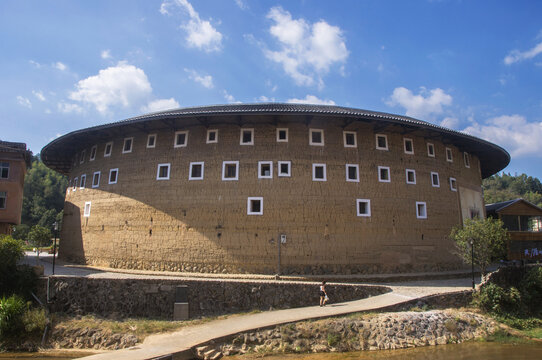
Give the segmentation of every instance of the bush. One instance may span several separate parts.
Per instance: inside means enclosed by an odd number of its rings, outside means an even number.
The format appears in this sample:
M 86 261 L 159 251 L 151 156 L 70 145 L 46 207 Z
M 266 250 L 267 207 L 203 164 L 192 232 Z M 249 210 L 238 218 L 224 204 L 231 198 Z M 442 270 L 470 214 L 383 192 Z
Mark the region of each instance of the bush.
M 43 333 L 45 328 L 48 323 L 47 315 L 45 309 L 41 308 L 32 308 L 27 310 L 24 314 L 22 318 L 23 325 L 26 332 L 29 336 L 35 339 L 39 340 Z
M 22 319 L 26 308 L 26 304 L 22 298 L 16 295 L 12 295 L 11 297 L 0 299 L 0 342 L 3 342 L 18 338 L 24 332 L 24 324 Z
M 522 293 L 522 297 L 527 311 L 528 312 L 534 315 L 542 315 L 542 307 L 540 306 L 540 302 L 542 299 L 542 267 L 534 267 L 529 269 L 520 284 L 520 288 Z
M 510 287 L 508 290 L 494 284 L 490 283 L 481 288 L 480 292 L 476 293 L 474 297 L 474 304 L 486 311 L 497 314 L 514 313 L 519 310 L 521 302 L 521 293 L 514 287 Z

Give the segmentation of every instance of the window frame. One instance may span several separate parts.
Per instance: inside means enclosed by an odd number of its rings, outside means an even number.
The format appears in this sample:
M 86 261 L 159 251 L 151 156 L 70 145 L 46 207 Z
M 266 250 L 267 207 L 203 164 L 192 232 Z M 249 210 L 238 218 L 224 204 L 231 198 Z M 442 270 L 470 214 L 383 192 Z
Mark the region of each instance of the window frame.
M 247 146 L 255 145 L 254 144 L 254 128 L 241 128 L 240 131 L 240 145 Z M 250 142 L 244 142 L 243 136 L 245 132 L 249 132 L 251 134 L 251 138 Z
M 325 163 L 313 163 L 312 166 L 312 180 L 315 181 L 323 182 L 327 181 L 327 167 Z M 323 169 L 323 178 L 316 178 L 316 168 L 318 167 L 322 167 Z
M 431 172 L 431 181 L 432 187 L 436 187 L 439 188 L 440 186 L 440 180 L 438 172 Z M 436 184 L 435 181 L 435 175 L 436 177 Z
M 85 161 L 86 153 L 86 149 L 82 150 L 80 157 L 79 164 L 83 164 Z
M 309 128 L 309 145 L 314 146 L 324 146 L 325 144 L 324 134 L 324 130 L 322 129 Z M 321 142 L 313 142 L 313 133 L 320 133 L 321 138 Z
M 465 152 L 463 153 L 464 163 L 466 168 L 470 168 L 470 162 L 469 153 Z
M 188 135 L 189 131 L 187 130 L 179 130 L 181 131 L 176 131 L 174 134 L 174 148 L 176 148 L 187 147 L 188 139 Z M 182 134 L 184 134 L 184 142 L 180 144 L 178 142 L 178 136 Z
M 289 133 L 288 128 L 277 128 L 276 131 L 276 142 L 288 142 L 289 138 Z M 279 137 L 281 131 L 284 131 L 286 136 L 285 139 L 280 139 L 280 135 Z
M 272 179 L 273 177 L 273 161 L 258 161 L 258 179 Z M 262 166 L 265 165 L 269 165 L 269 175 L 262 175 Z
M 357 132 L 355 131 L 343 131 L 343 139 L 344 147 L 347 148 L 357 148 Z M 348 135 L 353 135 L 354 143 L 352 144 L 347 144 L 347 141 Z
M 214 143 L 218 143 L 218 129 L 208 129 L 206 135 L 206 142 L 207 144 Z M 210 134 L 213 133 L 215 134 L 215 138 L 214 140 L 210 140 Z
M 84 207 L 83 217 L 90 217 L 91 209 L 91 201 L 86 201 Z
M 414 146 L 413 139 L 411 138 L 403 138 L 404 148 L 404 152 L 405 154 L 414 155 L 415 151 L 414 150 Z M 409 152 L 407 149 L 407 143 L 410 143 L 411 149 Z
M 76 191 L 78 186 L 79 180 L 78 176 L 77 178 L 76 176 L 73 180 L 72 187 L 72 191 Z
M 97 151 L 97 144 L 93 146 L 92 145 L 89 156 L 89 161 L 94 161 L 96 157 Z
M 389 166 L 378 166 L 378 178 L 379 182 L 390 183 L 391 181 L 391 171 Z M 381 174 L 381 170 L 387 170 L 388 178 L 389 179 L 382 179 Z
M 134 143 L 134 137 L 126 137 L 128 138 L 124 138 L 124 140 L 122 150 L 122 154 L 124 154 L 131 153 L 133 149 Z M 127 151 L 126 149 L 126 145 L 127 141 L 130 141 L 130 147 Z
M 108 179 L 108 183 L 109 185 L 113 184 L 117 184 L 118 180 L 118 177 L 119 173 L 118 168 L 112 168 L 114 169 L 110 169 Z M 111 180 L 111 176 L 114 171 L 116 173 L 115 177 L 115 181 L 113 183 Z
M 157 169 L 156 180 L 170 180 L 171 170 L 171 163 L 160 163 L 157 165 Z M 167 167 L 167 176 L 165 177 L 160 177 L 160 169 L 163 167 Z
M 358 217 L 371 217 L 371 204 L 370 206 L 371 200 L 369 199 L 356 199 L 356 213 Z M 367 206 L 366 209 L 369 210 L 365 213 L 362 213 L 361 214 L 359 205 L 360 203 L 364 203 L 368 205 Z
M 427 219 L 427 206 L 426 202 L 416 201 L 416 215 L 417 219 Z M 419 210 L 420 210 L 419 206 L 422 205 L 423 213 L 422 215 Z
M 376 150 L 386 151 L 390 150 L 389 149 L 388 139 L 386 134 L 375 134 L 376 148 Z M 379 146 L 379 137 L 385 138 L 384 139 L 385 143 L 385 147 L 383 147 Z
M 110 157 L 112 153 L 113 147 L 113 141 L 106 143 L 104 149 L 104 157 Z M 107 152 L 108 146 L 110 146 L 109 148 L 109 152 Z
M 79 189 L 85 189 L 86 187 L 86 174 L 82 174 L 80 177 Z
M 459 191 L 457 189 L 457 182 L 456 178 L 451 177 L 449 178 L 450 190 L 455 192 Z M 455 187 L 454 185 L 455 183 Z
M 0 162 L 0 179 L 9 179 L 10 173 L 10 162 L 6 161 L 2 162 Z M 6 175 L 5 177 L 3 176 L 4 170 L 5 169 L 6 171 Z M 7 167 L 6 165 L 7 163 Z
M 204 162 L 190 162 L 189 167 L 189 179 L 190 181 L 195 180 L 204 180 Z M 193 176 L 193 167 L 198 165 L 201 166 L 201 174 L 199 177 Z
M 433 143 L 427 143 L 427 151 L 428 157 L 436 158 L 435 152 L 435 148 Z M 429 150 L 432 149 L 432 151 Z
M 410 184 L 415 185 L 416 183 L 416 171 L 413 169 L 405 169 L 406 184 Z M 409 181 L 409 177 L 408 174 L 411 173 L 413 174 L 413 181 Z
M 349 182 L 360 182 L 359 171 L 359 164 L 345 164 L 346 177 L 346 181 Z M 355 168 L 355 172 L 356 176 L 355 179 L 351 179 L 349 176 L 349 168 L 351 168 L 351 167 Z
M 3 209 L 7 209 L 7 203 L 8 195 L 8 191 L 0 191 L 0 194 L 3 194 L 3 196 L 0 195 L 0 199 L 3 199 L 3 206 L 0 206 L 0 209 L 5 210 Z M 1 203 L 0 205 L 2 205 Z
M 446 157 L 446 161 L 452 163 L 453 163 L 453 153 L 451 148 L 450 147 L 446 147 L 445 149 Z
M 291 161 L 278 161 L 277 164 L 277 176 L 280 177 L 291 177 Z M 288 171 L 286 174 L 281 172 L 281 169 L 283 164 L 287 164 L 288 166 Z
M 146 148 L 156 148 L 157 138 L 157 134 L 155 133 L 151 134 L 148 134 L 146 146 Z M 149 142 L 152 137 L 154 140 L 152 145 L 149 145 Z
M 100 184 L 101 176 L 101 171 L 97 171 L 93 173 L 92 182 L 92 188 L 98 188 Z M 98 175 L 97 182 L 97 184 L 96 185 L 94 180 L 96 175 Z
M 222 181 L 238 181 L 239 179 L 239 161 L 223 161 L 222 168 Z M 236 174 L 234 178 L 227 178 L 225 177 L 226 173 L 226 166 L 228 165 L 235 165 Z
M 247 200 L 247 215 L 263 215 L 263 205 L 264 205 L 263 201 L 263 197 L 248 197 Z M 259 201 L 260 203 L 260 211 L 257 212 L 253 211 L 252 210 L 252 201 Z

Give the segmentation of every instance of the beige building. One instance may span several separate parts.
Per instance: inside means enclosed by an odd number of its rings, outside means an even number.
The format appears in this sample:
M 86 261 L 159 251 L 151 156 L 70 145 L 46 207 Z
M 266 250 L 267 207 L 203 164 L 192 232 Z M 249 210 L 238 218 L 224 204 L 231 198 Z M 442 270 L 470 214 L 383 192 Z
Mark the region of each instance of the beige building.
M 465 218 L 484 214 L 481 180 L 506 167 L 509 161 L 509 154 L 498 146 L 471 136 L 408 117 L 334 106 L 279 104 L 247 104 L 188 108 L 145 115 L 119 122 L 75 131 L 53 141 L 40 152 L 44 163 L 53 169 L 69 176 L 70 184 L 66 194 L 60 256 L 69 260 L 112 267 L 197 272 L 231 272 L 281 273 L 330 274 L 396 272 L 455 269 L 462 263 L 451 253 L 452 245 L 448 237 L 451 228 Z
M 31 160 L 31 154 L 26 148 L 26 144 L 2 141 L 0 141 L 0 234 L 11 234 L 11 229 L 12 225 L 20 224 L 21 218 L 23 195 L 24 179 L 26 172 L 27 166 L 30 166 Z

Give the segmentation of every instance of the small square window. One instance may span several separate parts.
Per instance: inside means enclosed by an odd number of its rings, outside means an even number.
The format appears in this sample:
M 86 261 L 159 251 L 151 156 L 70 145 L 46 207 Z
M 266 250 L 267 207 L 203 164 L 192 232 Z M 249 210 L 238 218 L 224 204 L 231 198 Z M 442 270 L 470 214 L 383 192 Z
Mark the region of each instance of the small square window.
M 281 177 L 290 177 L 291 175 L 291 162 L 289 161 L 278 161 L 278 176 Z
M 427 211 L 426 202 L 416 202 L 416 215 L 418 219 L 426 219 L 427 217 Z
M 324 131 L 320 129 L 310 129 L 309 132 L 309 144 L 311 145 L 320 146 L 324 146 Z
M 224 161 L 223 163 L 222 176 L 222 180 L 225 181 L 234 181 L 238 180 L 239 170 L 239 161 Z
M 247 215 L 263 215 L 263 197 L 248 197 L 247 202 Z
M 258 164 L 258 178 L 273 178 L 273 165 L 272 161 L 259 161 Z
M 118 179 L 118 168 L 114 168 L 116 169 L 110 169 L 109 175 L 109 179 L 108 183 L 111 184 L 116 184 Z
M 439 176 L 440 175 L 436 172 L 431 172 L 431 182 L 433 187 L 440 187 Z
M 406 183 L 409 184 L 416 184 L 416 175 L 415 170 L 411 169 L 406 169 Z
M 0 194 L 0 209 L 6 209 L 7 199 L 7 192 L 3 191 L 1 191 Z
M 404 138 L 404 152 L 407 154 L 414 154 L 413 141 L 413 140 L 408 138 Z
M 186 147 L 187 145 L 187 143 L 188 131 L 176 131 L 175 134 L 174 148 L 182 147 Z
M 72 190 L 75 191 L 77 187 L 78 183 L 78 177 L 77 177 L 75 178 L 74 178 L 73 182 L 73 186 Z
M 326 165 L 324 164 L 313 164 L 313 181 L 327 181 L 326 172 Z
M 107 142 L 104 149 L 104 157 L 110 157 L 112 153 L 113 142 Z
M 378 176 L 379 182 L 391 182 L 390 173 L 390 168 L 388 167 L 378 166 Z
M 366 217 L 370 217 L 371 215 L 370 200 L 368 199 L 356 199 L 356 204 L 357 216 Z
M 82 174 L 84 175 L 81 175 L 80 188 L 80 189 L 84 189 L 86 186 L 86 174 Z
M 92 188 L 96 188 L 99 187 L 101 172 L 99 171 L 95 172 L 94 171 L 92 182 Z
M 453 191 L 457 191 L 457 182 L 455 178 L 450 177 L 449 181 L 450 183 L 450 190 Z
M 387 135 L 380 134 L 376 134 L 376 149 L 381 150 L 388 150 L 388 148 Z
M 204 178 L 204 162 L 191 162 L 190 165 L 189 180 L 203 180 Z
M 279 142 L 288 142 L 288 128 L 277 128 L 276 131 L 276 141 Z
M 427 143 L 427 152 L 429 157 L 435 157 L 435 153 L 434 144 L 430 143 Z
M 91 202 L 85 202 L 84 211 L 84 217 L 88 217 L 90 216 L 91 208 Z
M 254 129 L 250 128 L 252 129 L 241 129 L 240 136 L 240 145 L 254 145 Z
M 96 157 L 97 149 L 97 145 L 95 145 L 91 148 L 90 155 L 90 159 L 88 160 L 93 161 L 94 161 Z
M 350 131 L 343 131 L 344 148 L 345 147 L 350 147 L 354 148 L 357 147 L 357 136 L 356 132 Z
M 146 147 L 149 148 L 155 148 L 156 146 L 157 134 L 149 134 L 147 139 L 147 143 Z
M 359 182 L 359 165 L 355 164 L 346 164 L 345 169 L 346 167 L 346 181 L 349 182 Z
M 448 147 L 446 149 L 446 160 L 449 162 L 453 162 L 453 156 L 452 149 Z
M 470 168 L 470 161 L 469 154 L 466 152 L 464 152 L 464 163 L 466 168 Z
M 127 153 L 131 153 L 132 152 L 133 138 L 133 137 L 129 138 L 125 138 L 124 140 L 124 143 L 122 152 L 123 154 Z
M 80 164 L 83 164 L 85 160 L 86 154 L 86 150 L 84 150 L 81 152 L 80 159 Z
M 0 162 L 0 178 L 4 179 L 8 179 L 9 177 L 10 162 Z
M 207 130 L 207 134 L 206 143 L 218 143 L 218 131 L 217 129 L 213 129 L 211 130 Z
M 157 175 L 156 180 L 169 180 L 170 178 L 170 163 L 161 163 L 163 164 L 158 164 L 157 171 Z

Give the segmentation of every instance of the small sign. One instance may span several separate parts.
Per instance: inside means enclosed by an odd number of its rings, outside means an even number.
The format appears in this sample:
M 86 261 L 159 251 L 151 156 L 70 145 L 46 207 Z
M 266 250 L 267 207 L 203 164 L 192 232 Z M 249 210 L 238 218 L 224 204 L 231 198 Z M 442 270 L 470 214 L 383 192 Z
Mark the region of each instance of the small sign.
M 286 243 L 286 236 L 285 234 L 281 234 L 280 237 L 281 243 L 284 244 Z

